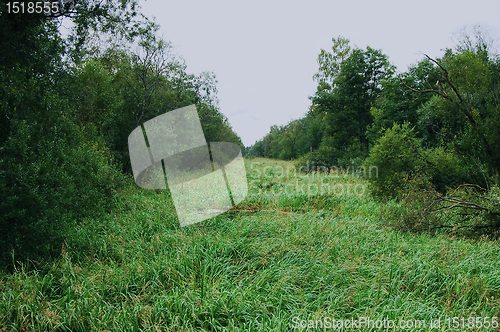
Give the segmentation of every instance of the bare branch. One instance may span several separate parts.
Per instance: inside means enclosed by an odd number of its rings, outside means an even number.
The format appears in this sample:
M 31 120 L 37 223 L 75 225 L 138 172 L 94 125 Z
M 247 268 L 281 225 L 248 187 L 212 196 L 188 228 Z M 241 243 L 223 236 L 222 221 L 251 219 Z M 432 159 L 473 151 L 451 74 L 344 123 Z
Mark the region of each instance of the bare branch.
M 423 94 L 424 93 L 434 93 L 439 95 L 451 101 L 453 101 L 444 91 L 442 92 L 438 90 L 432 89 L 428 89 L 422 90 L 416 89 L 410 86 L 398 75 L 398 76 L 401 80 L 402 84 L 408 89 L 414 92 Z

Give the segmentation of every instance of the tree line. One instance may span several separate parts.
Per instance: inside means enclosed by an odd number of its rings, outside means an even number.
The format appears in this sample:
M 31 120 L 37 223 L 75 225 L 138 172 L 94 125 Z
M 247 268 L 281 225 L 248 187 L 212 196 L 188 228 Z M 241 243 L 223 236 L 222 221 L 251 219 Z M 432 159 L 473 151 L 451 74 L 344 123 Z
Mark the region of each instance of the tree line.
M 380 176 L 369 179 L 372 193 L 381 200 L 397 199 L 407 207 L 403 216 L 399 211 L 394 218 L 401 228 L 431 229 L 441 228 L 497 231 L 499 224 L 499 200 L 497 194 L 500 166 L 500 151 L 497 147 L 500 142 L 500 57 L 492 51 L 492 44 L 486 32 L 476 26 L 472 32 L 462 32 L 454 48 L 446 49 L 441 57 L 433 58 L 424 54 L 421 60 L 403 72 L 398 72 L 381 51 L 368 47 L 364 49 L 350 46 L 350 40 L 340 36 L 332 39 L 333 45 L 331 51 L 321 50 L 318 56 L 319 71 L 314 77 L 318 84 L 316 93 L 311 98 L 311 106 L 305 117 L 281 126 L 273 126 L 267 135 L 248 149 L 248 155 L 295 160 L 300 165 L 313 161 L 318 165 L 332 166 L 353 165 L 378 166 Z
M 41 259 L 59 254 L 65 237 L 79 221 L 111 211 L 116 191 L 132 180 L 127 143 L 128 135 L 135 127 L 156 116 L 180 107 L 196 104 L 207 141 L 225 141 L 243 145 L 218 107 L 215 75 L 209 71 L 196 75 L 187 72 L 185 62 L 174 54 L 171 44 L 158 37 L 159 26 L 142 15 L 136 0 L 112 1 L 55 1 L 49 13 L 31 12 L 15 13 L 7 8 L 7 1 L 0 0 L 0 264 L 12 267 L 12 262 Z M 61 32 L 62 19 L 72 21 L 72 27 L 68 36 L 63 38 Z

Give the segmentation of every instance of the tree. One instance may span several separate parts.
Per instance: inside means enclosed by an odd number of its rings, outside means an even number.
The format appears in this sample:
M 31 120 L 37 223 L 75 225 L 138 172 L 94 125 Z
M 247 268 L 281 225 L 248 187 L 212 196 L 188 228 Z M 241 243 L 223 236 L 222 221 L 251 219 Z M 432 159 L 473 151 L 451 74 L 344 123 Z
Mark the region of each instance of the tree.
M 0 100 L 0 226 L 0 266 L 27 260 L 40 260 L 60 254 L 61 246 L 72 226 L 84 217 L 94 217 L 112 207 L 114 190 L 119 187 L 122 179 L 115 165 L 103 129 L 110 118 L 115 119 L 113 112 L 120 108 L 121 100 L 112 84 L 116 73 L 94 59 L 89 59 L 89 52 L 84 46 L 91 32 L 119 32 L 128 38 L 136 36 L 144 28 L 133 19 L 137 16 L 136 1 L 80 1 L 64 7 L 54 14 L 7 14 L 6 1 L 0 2 Z M 62 17 L 69 17 L 74 23 L 70 44 L 62 39 L 58 30 L 58 20 Z
M 386 55 L 377 50 L 367 47 L 366 51 L 355 49 L 351 52 L 349 57 L 342 61 L 340 71 L 334 82 L 334 88 L 330 91 L 319 88 L 317 93 L 312 99 L 314 111 L 326 114 L 327 127 L 325 133 L 329 137 L 324 137 L 323 144 L 329 144 L 326 148 L 334 151 L 330 158 L 338 158 L 351 147 L 357 145 L 362 156 L 366 156 L 369 148 L 369 138 L 366 134 L 367 128 L 374 119 L 370 111 L 375 101 L 379 97 L 382 90 L 382 82 L 393 75 L 394 68 L 389 62 Z
M 382 82 L 383 88 L 379 97 L 375 102 L 371 110 L 373 121 L 368 130 L 371 142 L 377 140 L 380 136 L 383 130 L 391 128 L 395 123 L 402 124 L 406 122 L 418 128 L 416 135 L 425 139 L 426 144 L 438 145 L 435 138 L 435 125 L 427 127 L 428 131 L 424 132 L 419 120 L 423 115 L 419 113 L 419 109 L 431 98 L 431 94 L 421 94 L 406 88 L 406 85 L 421 89 L 427 89 L 432 88 L 438 79 L 437 70 L 430 60 L 425 59 L 410 67 L 407 71 L 387 79 Z
M 29 259 L 43 259 L 60 253 L 61 245 L 75 221 L 84 217 L 95 216 L 111 207 L 114 191 L 119 185 L 119 175 L 109 156 L 107 147 L 80 127 L 70 101 L 69 83 L 74 75 L 64 61 L 65 44 L 60 36 L 56 19 L 39 15 L 27 15 L 6 14 L 5 2 L 2 0 L 0 22 L 0 125 L 1 129 L 0 150 L 0 258 L 0 264 L 12 267 L 12 263 Z
M 319 83 L 318 88 L 325 89 L 330 89 L 334 87 L 336 79 L 340 73 L 343 61 L 347 59 L 351 52 L 351 48 L 349 45 L 349 39 L 339 36 L 336 38 L 332 38 L 333 45 L 331 53 L 323 49 L 320 50 L 317 60 L 319 67 L 318 73 L 317 73 L 312 77 Z
M 408 124 L 402 125 L 396 124 L 379 138 L 365 163 L 379 167 L 381 176 L 370 180 L 374 195 L 402 198 L 402 206 L 395 224 L 408 229 L 449 229 L 453 231 L 464 229 L 476 231 L 485 230 L 489 232 L 498 230 L 498 189 L 500 165 L 500 152 L 495 148 L 500 142 L 500 133 L 499 64 L 498 56 L 490 54 L 491 47 L 477 30 L 474 37 L 463 35 L 455 50 L 447 49 L 441 58 L 434 59 L 427 55 L 423 61 L 399 77 L 403 91 L 394 86 L 389 87 L 396 93 L 386 94 L 389 90 L 384 91 L 377 121 L 382 124 L 380 113 L 390 114 L 396 123 L 405 111 L 416 117 L 415 126 L 410 129 Z M 405 94 L 413 98 L 416 104 L 399 102 L 406 99 Z M 398 108 L 402 111 L 387 112 Z
M 153 102 L 153 98 L 157 91 L 161 88 L 161 84 L 165 82 L 165 78 L 169 76 L 173 76 L 173 72 L 178 71 L 181 65 L 171 54 L 171 45 L 161 39 L 159 41 L 156 36 L 148 33 L 139 41 L 140 50 L 132 56 L 133 66 L 132 70 L 134 73 L 136 82 L 140 85 L 138 101 L 134 108 L 134 117 L 136 126 L 140 125 L 143 121 L 145 115 L 151 112 L 151 107 Z
M 496 69 L 496 64 L 485 56 L 481 49 L 478 53 L 466 50 L 458 54 L 450 54 L 441 60 L 436 60 L 426 56 L 429 60 L 437 66 L 439 79 L 433 88 L 425 89 L 420 89 L 407 86 L 410 90 L 423 94 L 429 93 L 435 96 L 436 111 L 440 111 L 449 118 L 443 126 L 449 128 L 449 134 L 443 137 L 442 144 L 452 144 L 456 151 L 466 158 L 479 159 L 490 168 L 490 174 L 494 173 L 498 174 L 500 170 L 500 153 L 492 147 L 494 142 L 499 142 L 498 132 L 491 127 L 490 123 L 498 123 L 498 108 L 500 104 L 495 97 L 498 93 L 498 85 L 493 78 L 492 71 Z

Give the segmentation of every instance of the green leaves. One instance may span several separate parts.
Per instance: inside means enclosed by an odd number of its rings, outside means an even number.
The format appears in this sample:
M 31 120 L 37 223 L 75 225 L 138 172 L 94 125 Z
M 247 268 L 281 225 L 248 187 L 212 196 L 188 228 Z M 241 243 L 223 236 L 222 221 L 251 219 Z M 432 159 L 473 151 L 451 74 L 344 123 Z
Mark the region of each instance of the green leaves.
M 394 70 L 388 61 L 388 57 L 379 51 L 368 47 L 366 51 L 359 49 L 351 50 L 349 57 L 340 62 L 340 70 L 334 81 L 334 88 L 330 91 L 319 88 L 316 94 L 312 99 L 315 110 L 327 114 L 327 129 L 325 134 L 331 138 L 323 140 L 329 144 L 333 144 L 333 148 L 340 151 L 330 157 L 330 163 L 334 164 L 339 156 L 351 146 L 355 146 L 365 157 L 369 148 L 369 138 L 366 134 L 367 129 L 373 120 L 370 110 L 375 101 L 379 97 L 382 90 L 382 82 L 392 76 Z
M 402 125 L 396 124 L 390 129 L 380 138 L 370 152 L 370 156 L 366 159 L 365 164 L 367 168 L 376 166 L 379 172 L 379 176 L 370 178 L 371 190 L 374 195 L 380 197 L 397 197 L 401 194 L 406 182 L 413 173 L 417 171 L 417 167 L 421 166 L 422 162 L 419 157 L 422 151 L 419 140 L 415 136 L 414 128 L 410 127 L 408 122 Z
M 97 217 L 112 207 L 115 190 L 122 185 L 123 176 L 118 169 L 127 169 L 128 159 L 127 137 L 134 128 L 151 118 L 176 108 L 197 103 L 202 114 L 202 124 L 208 141 L 227 141 L 243 145 L 217 107 L 216 80 L 214 73 L 188 74 L 184 62 L 173 56 L 170 44 L 156 36 L 158 26 L 146 19 L 140 20 L 135 0 L 111 1 L 76 1 L 74 6 L 65 8 L 60 15 L 70 17 L 74 24 L 71 36 L 63 41 L 59 34 L 57 22 L 54 17 L 38 16 L 0 15 L 0 198 L 0 266 L 12 264 L 12 251 L 18 261 L 35 258 L 42 260 L 60 254 L 61 246 L 71 228 L 87 217 Z M 139 49 L 134 54 L 129 49 L 137 38 Z M 90 43 L 91 38 L 100 39 L 101 44 L 95 47 Z
M 319 82 L 318 88 L 325 88 L 329 86 L 333 87 L 335 84 L 335 80 L 340 73 L 343 61 L 348 58 L 351 52 L 351 48 L 349 45 L 349 39 L 339 36 L 336 38 L 332 38 L 333 45 L 331 53 L 322 49 L 319 54 L 317 60 L 319 67 L 319 71 L 312 77 Z M 328 83 L 328 85 L 324 85 L 324 83 Z

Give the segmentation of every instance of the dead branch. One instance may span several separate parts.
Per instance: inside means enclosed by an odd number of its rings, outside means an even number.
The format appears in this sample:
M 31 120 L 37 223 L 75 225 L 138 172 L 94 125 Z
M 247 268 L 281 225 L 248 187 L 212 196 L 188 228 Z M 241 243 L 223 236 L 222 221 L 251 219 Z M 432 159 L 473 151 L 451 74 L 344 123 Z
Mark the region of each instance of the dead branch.
M 449 75 L 447 70 L 436 60 L 430 57 L 426 54 L 423 55 L 427 57 L 427 58 L 438 66 L 445 74 L 444 76 L 438 73 L 439 76 L 447 82 L 455 93 L 458 98 L 460 102 L 460 104 L 463 104 L 463 100 L 461 96 L 456 88 L 451 82 L 449 79 Z
M 476 184 L 462 184 L 453 190 L 447 197 L 435 192 L 429 194 L 434 197 L 421 212 L 428 216 L 434 215 L 432 222 L 426 221 L 422 221 L 419 223 L 431 229 L 429 230 L 446 228 L 456 230 L 466 228 L 477 230 L 487 228 L 498 228 L 500 225 L 500 220 L 496 220 L 500 213 L 493 208 L 479 202 L 473 201 L 476 198 L 483 200 L 485 202 L 491 202 L 491 198 L 485 197 L 481 193 L 488 190 Z M 491 216 L 496 217 L 489 223 L 464 224 L 465 222 L 481 216 Z M 446 213 L 456 209 L 458 211 L 451 216 L 458 216 L 464 223 L 456 221 L 451 224 L 451 217 Z M 472 200 L 459 197 L 460 190 L 474 189 L 473 193 L 466 191 L 467 197 L 471 197 Z

